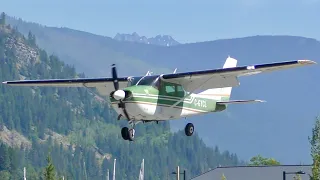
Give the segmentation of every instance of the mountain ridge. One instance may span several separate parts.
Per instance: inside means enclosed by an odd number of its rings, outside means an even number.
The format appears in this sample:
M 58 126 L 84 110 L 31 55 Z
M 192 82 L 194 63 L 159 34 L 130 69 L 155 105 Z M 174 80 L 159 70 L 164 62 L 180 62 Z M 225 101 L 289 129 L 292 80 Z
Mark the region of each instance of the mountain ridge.
M 157 45 L 162 46 L 172 46 L 179 45 L 180 43 L 173 39 L 171 36 L 167 35 L 158 35 L 154 37 L 147 38 L 146 36 L 139 36 L 138 33 L 134 32 L 131 34 L 117 33 L 114 37 L 113 39 L 119 41 L 124 41 L 140 43 Z

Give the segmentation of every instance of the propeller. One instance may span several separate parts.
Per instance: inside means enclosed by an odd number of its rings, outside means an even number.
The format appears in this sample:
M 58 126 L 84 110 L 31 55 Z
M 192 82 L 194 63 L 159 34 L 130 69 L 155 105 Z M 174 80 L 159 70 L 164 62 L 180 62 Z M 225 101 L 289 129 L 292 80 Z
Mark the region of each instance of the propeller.
M 115 90 L 118 90 L 119 88 L 119 84 L 118 80 L 117 71 L 115 65 L 116 64 L 112 64 L 112 72 L 113 82 Z
M 120 89 L 119 90 L 119 85 L 117 71 L 115 65 L 116 64 L 112 64 L 112 75 L 115 92 L 114 90 L 111 94 L 111 95 L 113 98 L 120 101 L 118 105 L 119 105 L 120 108 L 122 108 L 125 115 L 128 120 L 130 120 L 130 118 L 127 112 L 125 107 L 125 103 L 122 101 L 126 96 L 126 92 Z

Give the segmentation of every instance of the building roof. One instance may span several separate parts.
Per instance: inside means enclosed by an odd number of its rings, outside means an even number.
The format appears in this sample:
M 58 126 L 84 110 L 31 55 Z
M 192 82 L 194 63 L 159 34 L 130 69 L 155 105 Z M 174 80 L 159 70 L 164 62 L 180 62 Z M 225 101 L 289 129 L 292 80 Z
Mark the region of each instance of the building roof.
M 190 180 L 221 180 L 223 174 L 226 178 L 226 180 L 271 180 L 269 179 L 276 180 L 283 180 L 283 171 L 288 172 L 293 172 L 302 171 L 306 173 L 300 175 L 301 180 L 309 180 L 309 175 L 311 172 L 312 165 L 276 165 L 274 166 L 236 166 L 218 167 L 205 173 L 195 177 Z M 291 174 L 286 174 L 286 180 L 292 180 L 295 175 Z

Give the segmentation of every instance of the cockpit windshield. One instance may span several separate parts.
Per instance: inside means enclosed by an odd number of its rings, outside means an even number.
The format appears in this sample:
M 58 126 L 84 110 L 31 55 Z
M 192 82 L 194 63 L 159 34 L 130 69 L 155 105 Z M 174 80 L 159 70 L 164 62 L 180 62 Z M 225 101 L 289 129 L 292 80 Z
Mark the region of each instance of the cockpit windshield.
M 128 84 L 128 86 L 141 85 L 155 86 L 157 89 L 158 80 L 159 76 L 145 76 L 143 77 L 135 77 L 131 78 L 131 80 Z

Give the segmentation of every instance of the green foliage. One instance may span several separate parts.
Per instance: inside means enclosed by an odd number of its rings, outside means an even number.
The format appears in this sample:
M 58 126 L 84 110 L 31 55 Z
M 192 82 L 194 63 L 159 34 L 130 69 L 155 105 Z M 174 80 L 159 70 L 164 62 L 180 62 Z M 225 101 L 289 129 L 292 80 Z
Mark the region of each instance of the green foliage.
M 54 166 L 59 178 L 84 180 L 85 175 L 91 180 L 105 178 L 107 169 L 113 169 L 113 159 L 117 158 L 117 165 L 116 178 L 131 180 L 138 178 L 141 160 L 145 158 L 145 163 L 148 168 L 145 172 L 145 179 L 165 179 L 177 165 L 187 170 L 188 176 L 195 176 L 219 165 L 234 165 L 241 164 L 236 154 L 232 154 L 227 151 L 221 153 L 218 147 L 214 149 L 207 147 L 203 141 L 195 134 L 191 137 L 186 137 L 183 131 L 171 134 L 169 123 L 165 122 L 157 124 L 153 123 L 137 126 L 137 137 L 134 143 L 122 140 L 120 130 L 128 122 L 115 120 L 117 116 L 106 102 L 98 100 L 93 93 L 84 88 L 16 87 L 6 86 L 0 83 L 0 127 L 15 131 L 28 138 L 30 145 L 20 144 L 15 141 L 9 143 L 18 143 L 13 147 L 9 147 L 3 143 L 0 147 L 0 171 L 7 172 L 12 176 L 22 177 L 22 168 L 27 166 L 27 178 L 36 180 L 43 176 L 43 170 L 46 166 L 48 171 Z M 77 74 L 74 68 L 61 62 L 57 56 L 50 55 L 30 43 L 36 41 L 30 31 L 30 37 L 26 38 L 15 31 L 8 29 L 4 31 L 0 30 L 0 81 L 15 80 L 24 77 L 28 79 L 69 78 L 84 77 L 84 74 Z M 49 151 L 53 161 L 46 162 L 46 155 Z M 10 46 L 9 38 L 17 41 L 15 46 Z M 25 56 L 20 52 L 28 49 L 29 56 Z M 31 52 L 36 52 L 37 56 L 29 59 Z
M 2 11 L 0 18 L 0 25 L 5 25 L 6 23 L 6 14 L 3 12 Z
M 316 180 L 320 178 L 320 117 L 318 117 L 320 116 L 316 117 L 315 124 L 312 130 L 312 136 L 308 138 L 311 145 L 311 154 L 313 161 L 312 172 L 311 179 L 312 179 Z
M 280 162 L 279 162 L 273 158 L 267 158 L 263 157 L 260 155 L 256 156 L 255 156 L 250 159 L 250 161 L 249 165 L 254 166 L 265 166 L 280 165 Z
M 222 174 L 221 180 L 227 180 L 224 174 Z
M 293 178 L 293 180 L 302 180 L 301 177 L 301 175 L 300 174 L 296 174 Z
M 57 179 L 55 177 L 55 168 L 53 164 L 52 163 L 51 157 L 52 156 L 48 155 L 46 161 L 47 159 L 47 165 L 44 172 L 44 176 L 45 180 L 53 180 Z
M 28 36 L 28 42 L 30 46 L 36 46 L 36 39 L 35 35 L 32 34 L 31 31 L 29 31 Z
M 0 171 L 0 179 L 3 180 L 9 180 L 10 178 L 10 173 L 9 172 L 4 170 L 5 171 Z

